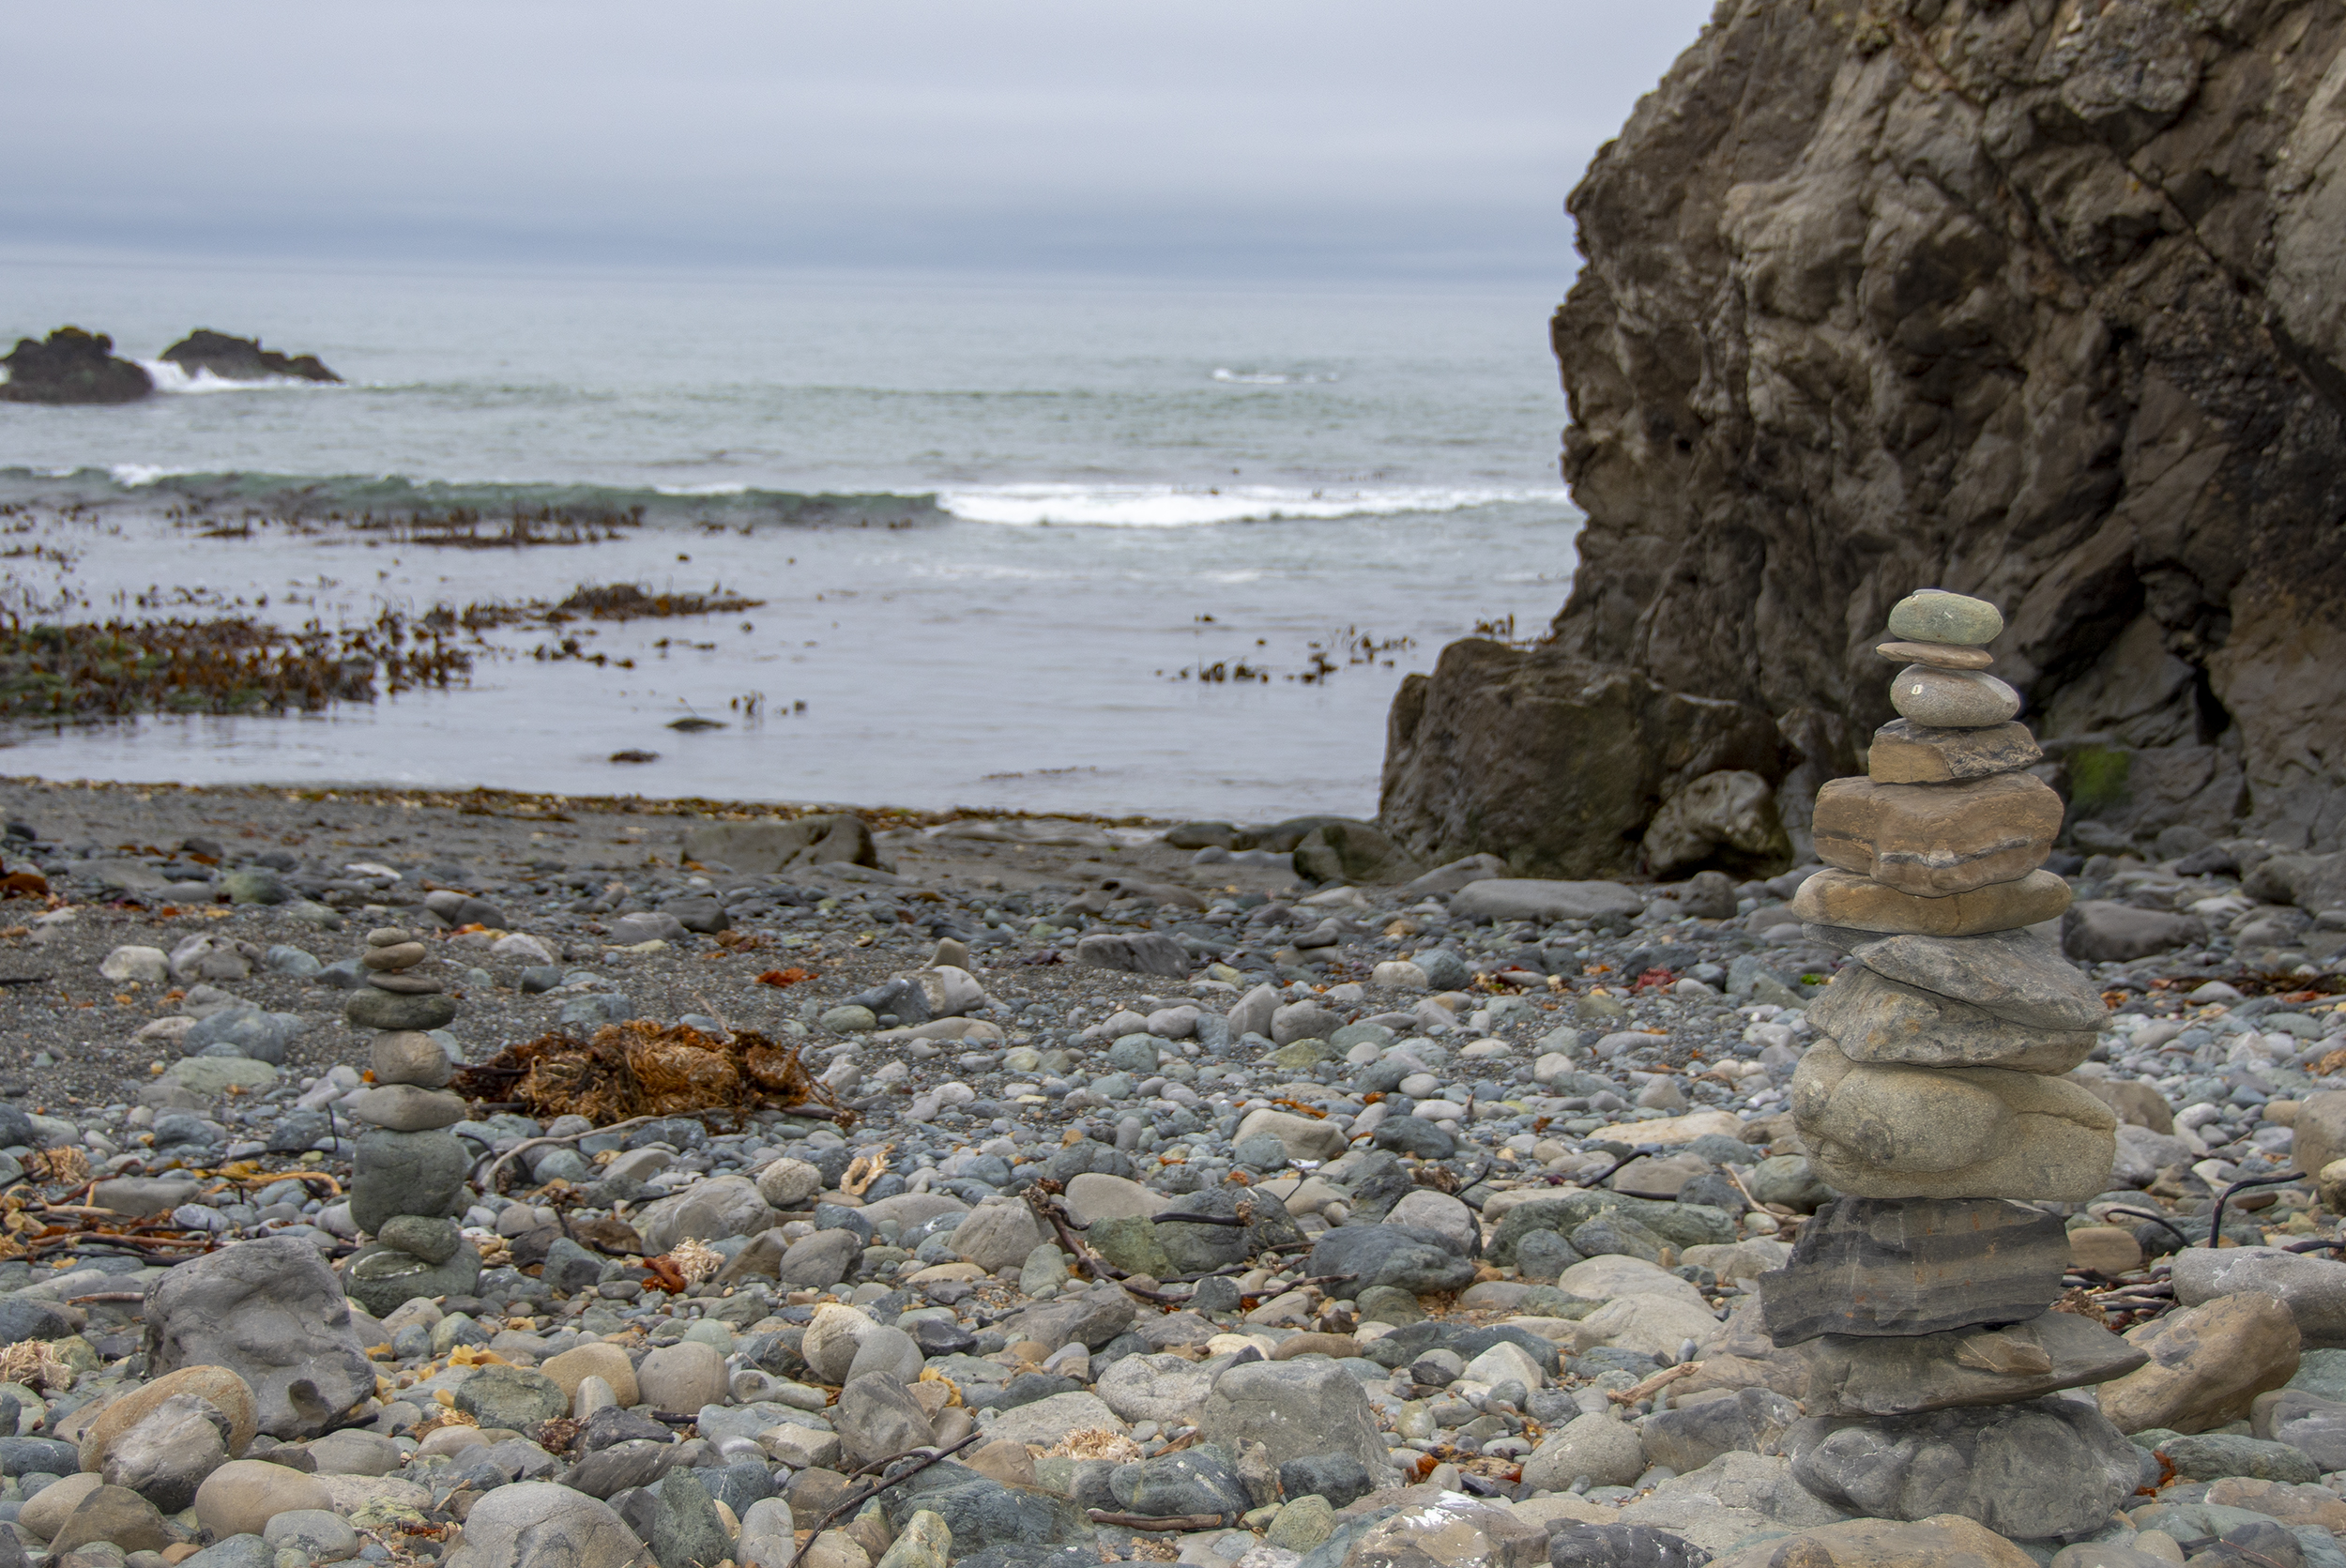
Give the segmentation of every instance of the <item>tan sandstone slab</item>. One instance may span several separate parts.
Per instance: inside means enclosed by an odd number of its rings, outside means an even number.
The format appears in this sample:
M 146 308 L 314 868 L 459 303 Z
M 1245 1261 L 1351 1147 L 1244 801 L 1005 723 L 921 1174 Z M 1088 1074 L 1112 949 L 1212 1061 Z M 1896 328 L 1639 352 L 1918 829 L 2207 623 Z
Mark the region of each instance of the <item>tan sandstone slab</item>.
M 2073 894 L 2066 881 L 2050 872 L 2036 870 L 2018 879 L 1990 884 L 1972 891 L 1941 897 L 1917 897 L 1866 876 L 1830 869 L 1808 876 L 1794 896 L 1790 906 L 1803 921 L 1866 931 L 1954 936 L 2016 929 L 2058 917 L 2069 906 Z
M 1933 784 L 1887 784 L 1853 777 L 1830 780 L 1818 792 L 1814 819 L 1815 851 L 1824 862 L 1920 897 L 1940 898 L 2025 876 L 2040 865 L 2061 826 L 2064 807 L 2058 794 L 2031 773 L 2005 773 L 1966 782 Z
M 1937 668 L 1958 670 L 1986 670 L 1993 664 L 1993 657 L 1982 647 L 1954 644 L 1918 641 L 1891 641 L 1876 646 L 1876 654 L 1897 664 L 1918 663 Z
M 1853 1062 L 1829 1042 L 1820 1042 L 1805 1054 L 1791 1084 L 1794 1119 L 1818 1177 L 1841 1193 L 1866 1197 L 1998 1197 L 2076 1202 L 2092 1197 L 2106 1188 L 2115 1153 L 2115 1117 L 2102 1102 L 2070 1080 L 1995 1068 L 1947 1069 Z

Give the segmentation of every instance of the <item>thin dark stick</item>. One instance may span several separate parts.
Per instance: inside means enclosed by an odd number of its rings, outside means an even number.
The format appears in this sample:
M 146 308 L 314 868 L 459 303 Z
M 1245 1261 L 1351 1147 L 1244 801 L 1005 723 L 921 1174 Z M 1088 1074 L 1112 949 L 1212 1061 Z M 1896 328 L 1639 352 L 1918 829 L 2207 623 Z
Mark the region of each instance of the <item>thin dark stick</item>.
M 1116 1283 L 1132 1294 L 1161 1303 L 1179 1303 L 1186 1299 L 1130 1285 L 1126 1271 L 1109 1263 L 1089 1249 L 1071 1227 L 1062 1210 L 1048 1196 L 1029 1186 L 1025 1196 L 1030 1209 L 1053 1227 L 1066 1249 L 1074 1256 L 1079 1266 L 1096 1280 Z
M 2195 1244 L 2185 1231 L 2162 1215 L 2144 1210 L 2127 1207 L 2110 1206 L 2105 1212 L 2138 1217 L 2159 1225 L 2174 1235 L 2183 1245 L 2187 1247 Z
M 894 1475 L 881 1477 L 865 1491 L 844 1499 L 817 1521 L 809 1533 L 806 1542 L 796 1549 L 785 1568 L 795 1568 L 815 1541 L 840 1516 L 856 1510 L 879 1493 L 908 1479 L 928 1467 L 975 1443 L 984 1435 L 983 1431 L 973 1431 L 956 1443 L 924 1457 L 909 1469 Z
M 2219 1194 L 2211 1212 L 2208 1239 L 2203 1244 L 2211 1248 L 2221 1248 L 2221 1222 L 2225 1206 L 2235 1195 L 2247 1188 L 2271 1185 L 2304 1180 L 2302 1172 L 2291 1171 L 2281 1174 L 2236 1180 Z

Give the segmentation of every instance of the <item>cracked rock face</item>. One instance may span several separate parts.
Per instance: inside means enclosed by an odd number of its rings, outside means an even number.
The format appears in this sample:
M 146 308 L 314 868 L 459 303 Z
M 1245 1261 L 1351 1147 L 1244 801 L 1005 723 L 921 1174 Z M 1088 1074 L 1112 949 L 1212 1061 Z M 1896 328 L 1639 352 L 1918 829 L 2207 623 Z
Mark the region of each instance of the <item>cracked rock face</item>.
M 1630 868 L 1642 829 L 1699 770 L 1748 767 L 1767 777 L 1796 840 L 1819 783 L 1859 770 L 1867 735 L 1893 715 L 1870 652 L 1892 601 L 1911 583 L 1938 583 L 2003 606 L 1996 669 L 2021 694 L 2071 814 L 2140 840 L 2176 823 L 2327 849 L 2346 845 L 2345 544 L 2329 525 L 2346 497 L 2346 269 L 2334 240 L 2346 211 L 2346 143 L 2329 108 L 2346 17 L 2266 0 L 2200 8 L 1937 0 L 1900 8 L 1796 8 L 1730 0 L 1595 161 L 1570 201 L 1586 263 L 1552 328 L 1572 410 L 1563 470 L 1587 518 L 1572 597 L 1540 648 L 1462 642 L 1395 697 L 1381 816 L 1406 849 L 1508 854 L 1535 875 L 1567 852 L 1524 825 L 1569 814 L 1607 864 L 1574 863 L 1571 875 Z M 1710 734 L 1678 717 L 1695 697 L 1773 720 L 1784 754 L 1698 760 Z M 1573 750 L 1560 741 L 1600 693 L 1626 677 L 1657 693 L 1612 710 L 1640 730 Z M 1477 738 L 1508 727 L 1562 756 L 1549 778 L 1480 764 Z M 1667 757 L 1641 770 L 1619 760 L 1638 742 Z

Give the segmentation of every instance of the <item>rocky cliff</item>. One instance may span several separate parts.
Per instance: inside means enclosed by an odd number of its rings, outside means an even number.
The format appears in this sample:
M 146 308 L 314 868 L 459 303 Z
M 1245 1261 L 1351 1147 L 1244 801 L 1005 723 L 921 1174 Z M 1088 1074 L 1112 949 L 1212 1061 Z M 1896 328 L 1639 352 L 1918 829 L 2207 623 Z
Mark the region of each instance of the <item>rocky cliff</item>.
M 1671 870 L 1744 854 L 1781 817 L 1796 836 L 1820 779 L 1858 769 L 1866 737 L 1890 716 L 1874 646 L 1891 603 L 1918 586 L 1943 586 L 2003 606 L 1997 671 L 2021 690 L 2069 805 L 2071 840 L 2091 847 L 2247 830 L 2288 846 L 2346 847 L 2346 8 L 2331 0 L 1728 0 L 1570 197 L 1585 264 L 1552 326 L 1571 412 L 1563 471 L 1587 517 L 1574 592 L 1540 647 L 1459 643 L 1396 698 L 1384 775 L 1383 825 L 1424 857 L 1487 850 L 1545 874 Z M 1697 767 L 1743 773 L 1738 795 Z

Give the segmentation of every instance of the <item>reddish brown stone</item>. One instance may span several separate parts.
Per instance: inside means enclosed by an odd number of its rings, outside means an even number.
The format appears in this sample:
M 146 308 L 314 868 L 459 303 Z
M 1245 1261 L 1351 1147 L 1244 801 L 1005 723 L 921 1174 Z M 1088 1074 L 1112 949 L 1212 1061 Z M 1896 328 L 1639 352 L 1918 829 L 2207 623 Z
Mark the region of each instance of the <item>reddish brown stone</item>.
M 1814 818 L 1815 851 L 1823 862 L 1921 897 L 1943 897 L 2025 876 L 2041 863 L 2062 824 L 2064 806 L 2057 793 L 2032 774 L 2013 773 L 1962 783 L 1940 784 L 1887 784 L 1862 778 L 1833 779 L 1819 791 Z
M 1938 668 L 1963 670 L 1986 670 L 1993 663 L 1993 657 L 1983 648 L 1959 645 L 1906 641 L 1893 641 L 1877 647 L 1876 653 L 1897 663 L 1917 663 Z

